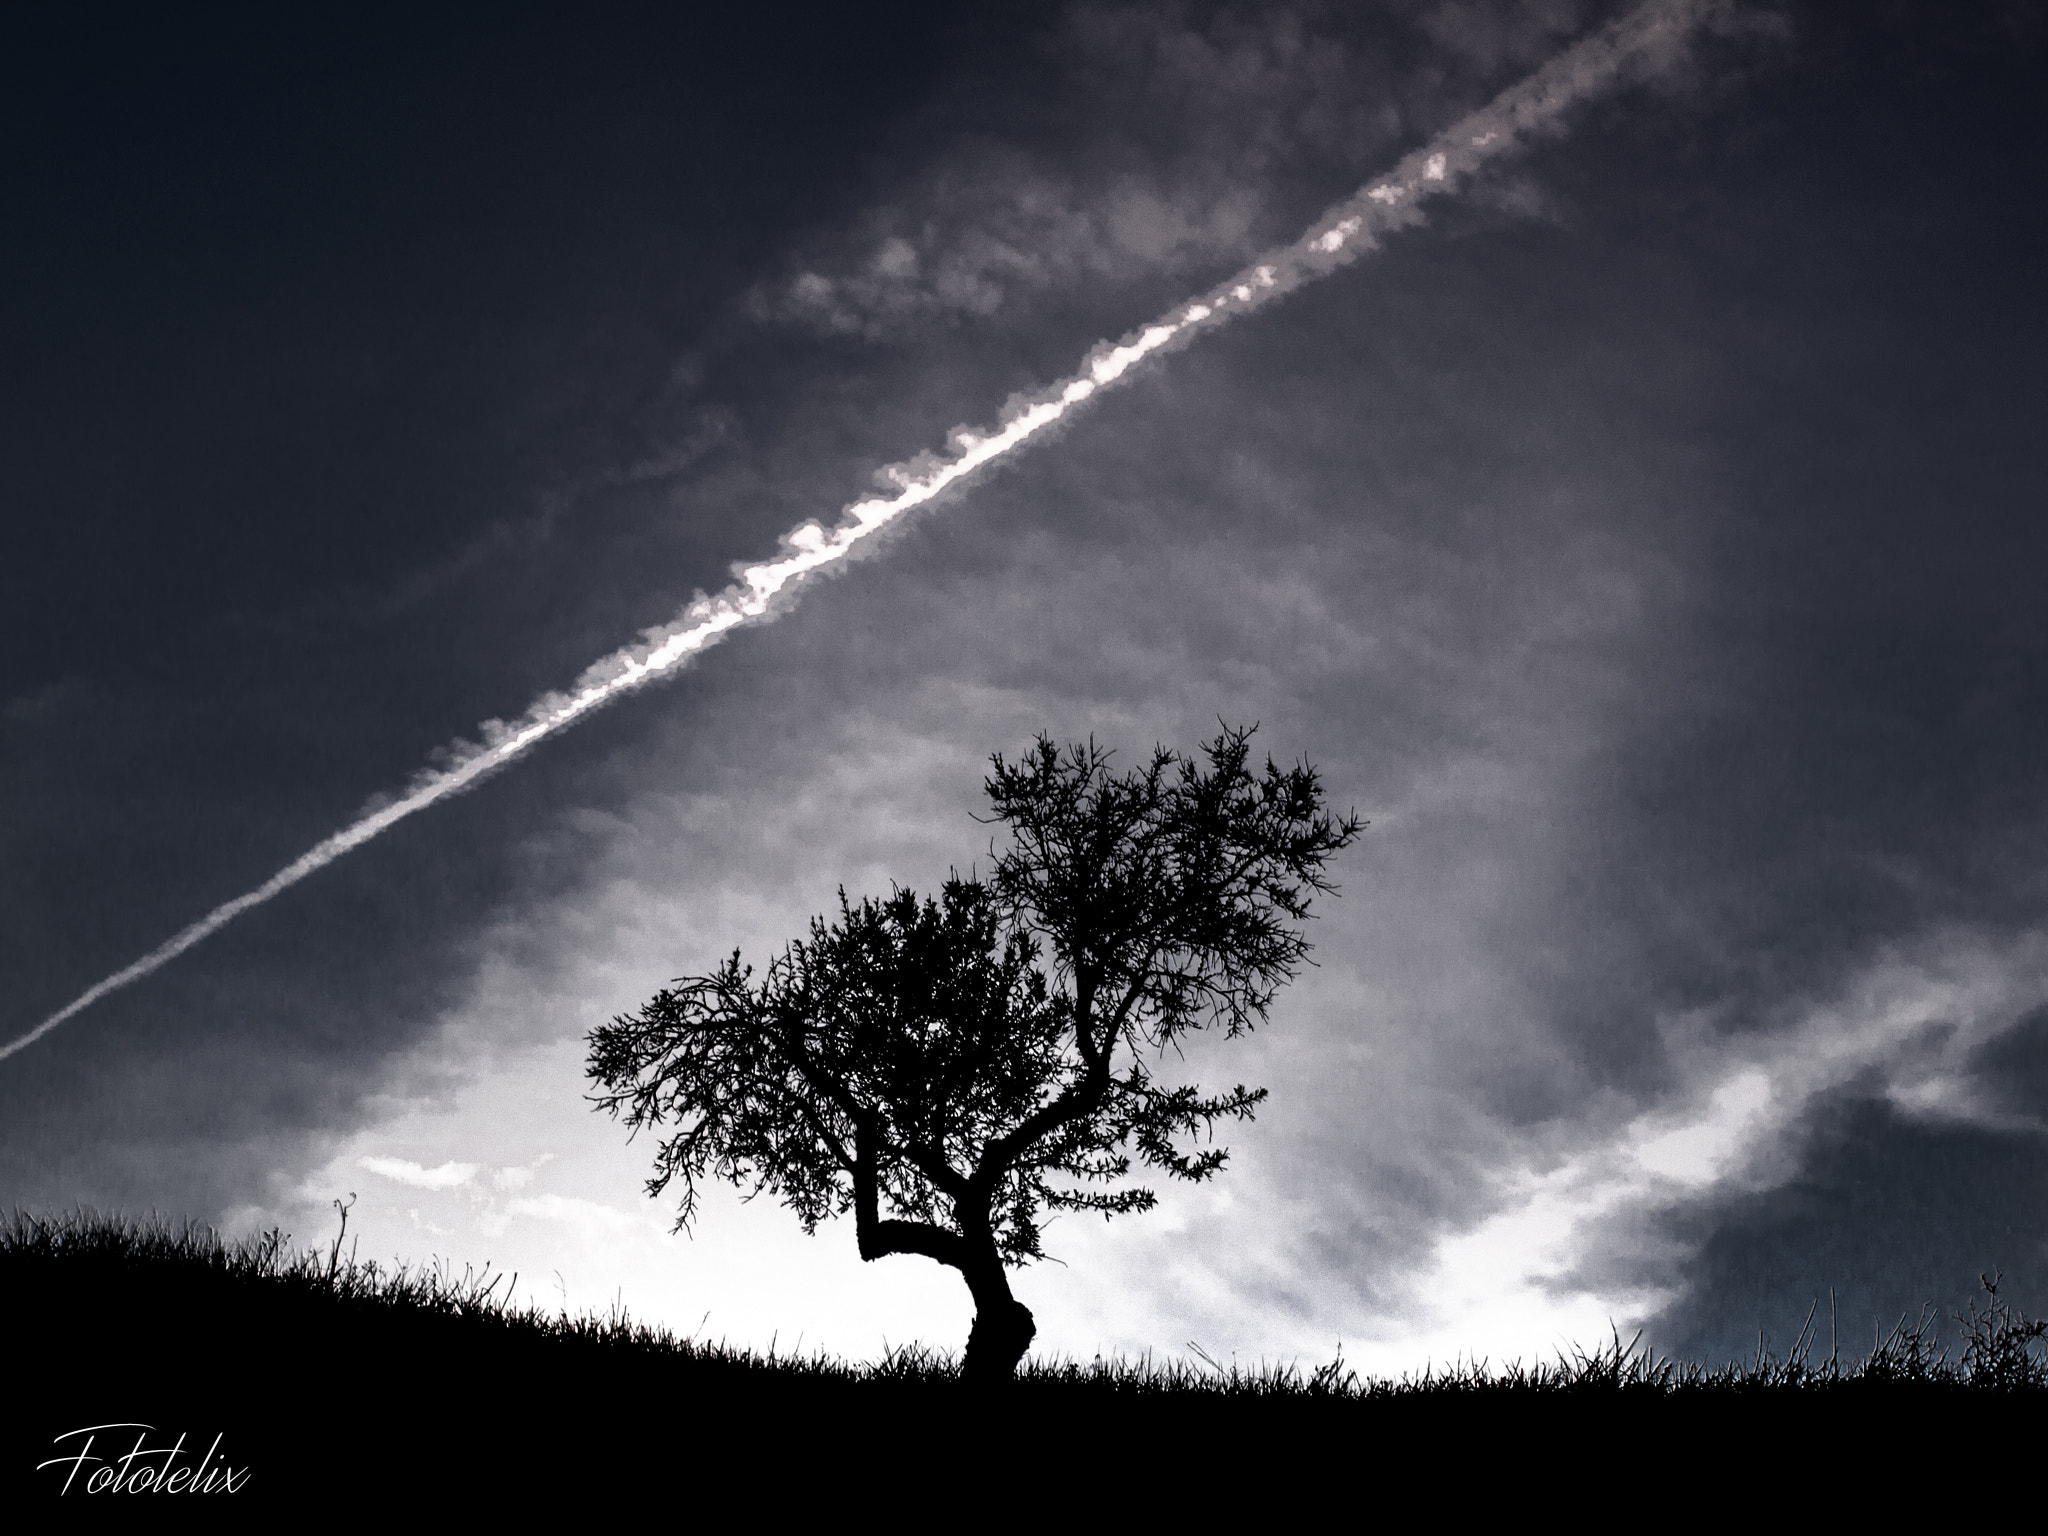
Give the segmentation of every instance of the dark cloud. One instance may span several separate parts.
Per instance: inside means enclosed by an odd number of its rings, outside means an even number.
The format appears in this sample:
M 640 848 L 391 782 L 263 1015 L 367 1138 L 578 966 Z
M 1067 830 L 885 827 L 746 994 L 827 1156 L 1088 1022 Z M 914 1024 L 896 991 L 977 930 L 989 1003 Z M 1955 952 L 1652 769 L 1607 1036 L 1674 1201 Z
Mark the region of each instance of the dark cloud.
M 1659 1350 L 1715 1362 L 1752 1357 L 1761 1339 L 1781 1358 L 1812 1316 L 1822 1356 L 1837 1337 L 1845 1360 L 1859 1361 L 1873 1346 L 1873 1328 L 1888 1333 L 1901 1316 L 1914 1319 L 1933 1306 L 1940 1342 L 1958 1351 L 1955 1316 L 1979 1295 L 1979 1275 L 2004 1272 L 2000 1295 L 2033 1316 L 2047 1310 L 2048 1223 L 2042 1216 L 2048 1181 L 2040 1131 L 2018 1133 L 1909 1119 L 1882 1101 L 1845 1094 L 1817 1110 L 1808 1128 L 1808 1145 L 1796 1177 L 1772 1190 L 1668 1218 L 1669 1235 L 1689 1250 L 1690 1285 L 1684 1298 L 1648 1324 Z

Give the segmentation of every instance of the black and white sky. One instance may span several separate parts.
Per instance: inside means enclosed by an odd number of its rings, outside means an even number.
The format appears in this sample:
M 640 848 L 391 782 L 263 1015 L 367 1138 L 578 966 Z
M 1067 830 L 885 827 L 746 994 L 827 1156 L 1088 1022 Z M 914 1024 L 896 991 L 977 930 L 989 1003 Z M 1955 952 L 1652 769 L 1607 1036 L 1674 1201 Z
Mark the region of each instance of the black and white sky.
M 723 1197 L 686 1238 L 642 1188 L 652 1153 L 584 1101 L 583 1035 L 734 949 L 765 961 L 835 897 L 925 887 L 987 855 L 982 772 L 1042 731 L 1140 753 L 1244 722 L 1370 821 L 1313 926 L 1316 961 L 1253 1038 L 1190 1050 L 1187 1071 L 1273 1090 L 1220 1179 L 1118 1223 L 1066 1218 L 1018 1285 L 1050 1353 L 1181 1349 L 1406 1369 L 1463 1354 L 1531 1358 L 1628 1330 L 1700 1359 L 1786 1342 L 1832 1290 L 1846 1341 L 2002 1266 L 2023 1306 L 2048 1307 L 2048 37 L 2038 0 L 1851 5 L 1699 0 L 1684 38 L 1600 85 L 1345 266 L 1158 358 L 719 645 L 388 830 L 0 1062 L 0 1199 L 49 1213 L 83 1204 L 324 1238 L 351 1190 L 361 1256 L 516 1268 L 523 1295 L 854 1355 L 965 1337 L 965 1287 L 916 1257 L 860 1265 L 849 1233 Z M 901 4 L 283 10 L 62 8 L 13 22 L 0 63 L 0 976 L 0 1039 L 12 1040 L 507 718 L 875 489 L 877 470 L 933 451 L 1258 258 L 1627 9 L 1590 1 Z

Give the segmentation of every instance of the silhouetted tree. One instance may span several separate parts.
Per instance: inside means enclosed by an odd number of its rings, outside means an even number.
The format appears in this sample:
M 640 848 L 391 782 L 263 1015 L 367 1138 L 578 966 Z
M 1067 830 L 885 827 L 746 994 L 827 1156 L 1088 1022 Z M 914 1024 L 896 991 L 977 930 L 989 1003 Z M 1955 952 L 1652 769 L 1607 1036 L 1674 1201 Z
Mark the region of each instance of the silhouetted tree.
M 1045 736 L 1015 765 L 996 755 L 985 788 L 1007 839 L 987 880 L 949 878 L 935 902 L 905 890 L 850 906 L 842 888 L 837 922 L 817 918 L 757 982 L 737 952 L 710 975 L 681 979 L 638 1012 L 592 1032 L 588 1074 L 604 1089 L 593 1100 L 637 1130 L 671 1122 L 678 1128 L 659 1147 L 650 1195 L 683 1181 L 678 1230 L 688 1227 L 704 1176 L 779 1196 L 813 1233 L 819 1221 L 852 1210 L 861 1258 L 920 1253 L 960 1271 L 976 1304 L 962 1375 L 971 1382 L 1009 1379 L 1036 1332 L 1030 1311 L 1012 1297 L 1005 1268 L 1039 1257 L 1042 1220 L 1060 1209 L 1113 1214 L 1150 1208 L 1154 1192 L 1124 1182 L 1135 1156 L 1173 1178 L 1206 1180 L 1226 1161 L 1222 1148 L 1180 1152 L 1174 1140 L 1250 1114 L 1266 1093 L 1240 1085 L 1221 1096 L 1155 1082 L 1148 1063 L 1185 1032 L 1216 1026 L 1232 1037 L 1260 1022 L 1309 949 L 1297 928 L 1314 892 L 1334 892 L 1322 868 L 1363 826 L 1327 812 L 1314 768 L 1247 768 L 1249 730 L 1224 729 L 1197 762 L 1159 748 L 1145 767 L 1117 776 L 1094 743 L 1061 751 Z

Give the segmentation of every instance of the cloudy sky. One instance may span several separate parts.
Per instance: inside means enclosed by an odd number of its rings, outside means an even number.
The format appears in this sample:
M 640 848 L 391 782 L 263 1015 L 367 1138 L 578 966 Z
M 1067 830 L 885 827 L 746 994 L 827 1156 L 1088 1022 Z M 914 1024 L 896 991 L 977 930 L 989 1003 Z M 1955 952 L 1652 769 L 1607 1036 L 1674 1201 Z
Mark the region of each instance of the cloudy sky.
M 1661 1349 L 1725 1359 L 1835 1303 L 1845 1343 L 2002 1265 L 2023 1305 L 2048 1308 L 2048 432 L 2047 16 L 2039 3 L 1726 4 L 1593 87 L 1329 273 L 1156 359 L 668 679 L 591 713 L 0 1061 L 0 1198 L 48 1213 L 84 1204 L 327 1239 L 350 1191 L 362 1257 L 498 1265 L 544 1305 L 607 1306 L 732 1341 L 848 1353 L 965 1338 L 966 1289 L 922 1258 L 859 1264 L 850 1231 L 715 1197 L 691 1238 L 642 1189 L 652 1154 L 585 1101 L 584 1035 L 735 948 L 762 962 L 831 903 L 986 861 L 982 773 L 1042 731 L 1140 753 L 1244 722 L 1370 821 L 1313 926 L 1316 960 L 1254 1038 L 1191 1050 L 1189 1073 L 1273 1090 L 1221 1179 L 1113 1224 L 1070 1216 L 1017 1284 L 1049 1353 L 1184 1349 L 1406 1369 L 1463 1354 L 1532 1357 L 1642 1326 Z M 876 476 L 1074 375 L 1093 349 L 1205 294 L 1622 14 L 1595 2 L 901 4 L 541 14 L 50 12 L 0 63 L 8 234 L 0 246 L 0 1036 L 10 1041 L 533 703 L 876 488 Z

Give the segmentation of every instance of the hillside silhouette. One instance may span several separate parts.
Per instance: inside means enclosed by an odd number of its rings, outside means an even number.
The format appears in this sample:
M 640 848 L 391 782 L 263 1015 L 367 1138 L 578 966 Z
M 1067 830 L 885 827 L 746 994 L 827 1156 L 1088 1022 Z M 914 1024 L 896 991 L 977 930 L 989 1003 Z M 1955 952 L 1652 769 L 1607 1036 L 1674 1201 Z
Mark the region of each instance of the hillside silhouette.
M 1000 1390 L 963 1385 L 954 1356 L 911 1346 L 864 1365 L 730 1348 L 634 1323 L 625 1311 L 575 1317 L 514 1302 L 510 1276 L 376 1266 L 340 1249 L 294 1251 L 280 1232 L 230 1244 L 208 1229 L 79 1213 L 53 1220 L 19 1213 L 0 1229 L 0 1292 L 10 1319 L 5 1485 L 10 1502 L 91 1501 L 37 1462 L 70 1454 L 57 1438 L 86 1426 L 129 1422 L 199 1443 L 220 1436 L 219 1461 L 247 1473 L 235 1507 L 279 1510 L 347 1496 L 373 1511 L 404 1495 L 406 1508 L 515 1512 L 584 1496 L 616 1512 L 762 1487 L 777 1508 L 827 1508 L 889 1488 L 975 1502 L 1014 1482 L 1107 1488 L 1152 1467 L 1149 1498 L 1192 1509 L 1254 1496 L 1284 1506 L 1329 1478 L 1487 1476 L 1460 1497 L 1505 1500 L 1515 1477 L 1548 1475 L 1589 1457 L 1642 1478 L 1673 1458 L 1734 1456 L 1762 1468 L 1939 1443 L 1995 1426 L 2000 1439 L 2041 1423 L 2048 1400 L 2042 1329 L 1990 1292 L 1959 1315 L 1961 1349 L 1939 1347 L 1932 1308 L 1852 1363 L 1820 1354 L 1811 1328 L 1788 1354 L 1710 1368 L 1666 1361 L 1624 1343 L 1534 1366 L 1458 1367 L 1392 1381 L 1362 1378 L 1338 1361 L 1316 1368 L 1033 1358 Z M 1103 1450 L 1092 1466 L 1074 1448 Z

